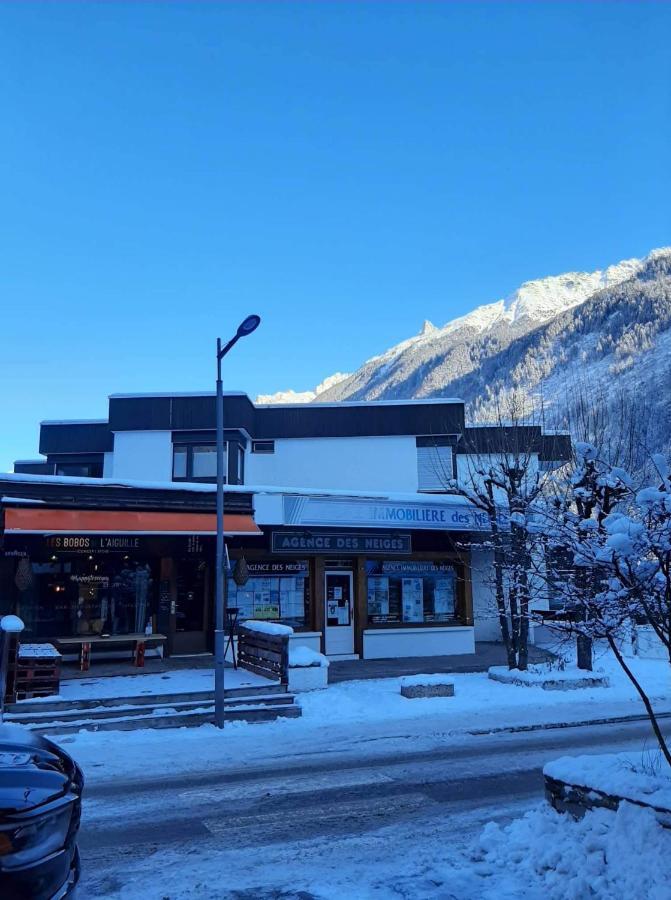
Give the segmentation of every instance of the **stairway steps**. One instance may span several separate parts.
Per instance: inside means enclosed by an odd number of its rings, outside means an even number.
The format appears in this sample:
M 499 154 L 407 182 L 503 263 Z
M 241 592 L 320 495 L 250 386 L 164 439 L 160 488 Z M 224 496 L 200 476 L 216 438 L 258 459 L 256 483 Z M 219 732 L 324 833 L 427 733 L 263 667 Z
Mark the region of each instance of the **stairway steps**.
M 39 734 L 67 734 L 81 731 L 134 730 L 145 728 L 164 728 L 193 727 L 214 722 L 214 707 L 173 713 L 166 710 L 166 715 L 145 715 L 123 716 L 95 719 L 84 719 L 28 724 L 27 728 Z M 251 723 L 272 721 L 278 718 L 296 718 L 301 716 L 302 709 L 291 701 L 281 705 L 248 704 L 225 709 L 225 721 L 243 720 Z
M 41 704 L 39 711 L 26 713 L 22 710 L 18 712 L 5 714 L 5 721 L 25 725 L 62 721 L 143 716 L 161 715 L 161 710 L 175 710 L 179 712 L 187 712 L 214 705 L 212 696 L 203 699 L 139 705 L 129 703 L 125 705 L 86 707 L 70 705 L 67 709 L 43 709 L 48 704 Z M 240 706 L 248 707 L 257 703 L 267 706 L 282 705 L 294 702 L 294 694 L 282 693 L 247 694 L 231 698 L 227 697 L 225 703 L 226 709 Z
M 214 699 L 214 691 L 204 691 L 138 695 L 127 697 L 105 698 L 94 698 L 79 700 L 45 700 L 38 702 L 28 700 L 17 703 L 8 704 L 5 709 L 6 713 L 16 714 L 37 713 L 45 710 L 56 711 L 71 709 L 74 703 L 81 709 L 92 709 L 102 707 L 153 705 L 174 704 L 178 702 L 194 702 L 211 703 Z M 286 685 L 269 682 L 268 685 L 242 687 L 225 690 L 225 699 L 246 696 L 276 694 L 284 694 L 287 690 Z

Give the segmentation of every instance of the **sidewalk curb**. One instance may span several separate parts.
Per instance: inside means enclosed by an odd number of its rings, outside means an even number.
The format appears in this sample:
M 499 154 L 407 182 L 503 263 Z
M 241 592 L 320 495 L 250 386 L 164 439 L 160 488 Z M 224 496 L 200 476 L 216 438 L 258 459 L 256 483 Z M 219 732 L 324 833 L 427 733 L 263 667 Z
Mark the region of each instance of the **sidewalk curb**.
M 628 716 L 608 717 L 570 722 L 556 722 L 514 726 L 504 726 L 471 730 L 466 730 L 466 734 L 477 736 L 502 733 L 516 733 L 569 728 L 585 727 L 597 725 L 618 724 L 650 720 L 646 714 L 637 714 Z M 656 719 L 666 719 L 671 718 L 671 711 L 658 713 Z

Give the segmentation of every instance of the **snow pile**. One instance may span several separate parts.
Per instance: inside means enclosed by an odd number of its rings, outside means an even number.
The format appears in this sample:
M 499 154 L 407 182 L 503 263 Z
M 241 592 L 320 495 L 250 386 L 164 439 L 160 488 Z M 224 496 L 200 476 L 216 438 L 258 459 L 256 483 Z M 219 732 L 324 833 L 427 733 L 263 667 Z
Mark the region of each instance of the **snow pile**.
M 421 674 L 401 677 L 400 682 L 402 687 L 454 684 L 454 674 L 446 673 L 441 674 Z
M 660 827 L 651 811 L 624 802 L 616 813 L 604 810 L 590 811 L 578 822 L 547 807 L 539 808 L 505 826 L 489 823 L 484 829 L 479 842 L 484 856 L 477 870 L 479 875 L 490 876 L 504 872 L 525 894 L 524 885 L 540 887 L 545 900 L 612 900 L 616 898 L 645 898 L 649 900 L 668 900 L 671 881 L 671 832 Z
M 644 757 L 635 758 L 628 754 L 588 755 L 573 757 L 563 757 L 546 764 L 543 771 L 549 777 L 575 786 L 591 788 L 616 797 L 628 799 L 663 809 L 671 809 L 671 772 L 663 759 L 660 751 L 652 751 Z
M 57 659 L 61 659 L 61 655 L 52 644 L 48 643 L 40 644 L 28 644 L 19 644 L 18 653 L 19 658 L 44 658 L 48 657 Z
M 289 653 L 289 667 L 309 667 L 314 666 L 325 667 L 329 667 L 329 660 L 322 654 L 306 646 L 300 646 L 296 647 L 291 647 Z
M 241 624 L 249 630 L 270 635 L 279 636 L 291 636 L 294 632 L 292 627 L 277 623 L 257 620 L 247 620 Z

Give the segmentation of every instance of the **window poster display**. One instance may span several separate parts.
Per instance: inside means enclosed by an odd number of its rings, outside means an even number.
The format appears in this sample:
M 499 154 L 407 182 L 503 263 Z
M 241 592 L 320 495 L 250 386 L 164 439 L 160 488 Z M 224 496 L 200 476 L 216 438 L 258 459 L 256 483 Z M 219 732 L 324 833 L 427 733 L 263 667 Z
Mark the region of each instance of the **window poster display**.
M 372 576 L 368 578 L 368 607 L 369 615 L 385 616 L 389 616 L 389 579 L 386 577 L 374 577 Z
M 366 560 L 368 621 L 369 625 L 401 625 L 405 623 L 442 624 L 458 622 L 458 565 L 450 561 L 398 560 Z
M 424 620 L 423 597 L 423 580 L 420 578 L 402 578 L 402 585 L 403 622 L 421 622 Z
M 455 585 L 456 580 L 454 572 L 450 572 L 447 576 L 436 579 L 434 590 L 434 612 L 436 616 L 454 616 L 455 612 L 455 602 L 456 598 Z
M 251 618 L 284 622 L 295 627 L 303 627 L 306 623 L 306 604 L 308 592 L 308 563 L 285 561 L 280 563 L 255 561 L 248 564 L 250 577 L 244 586 L 237 586 L 232 578 L 228 578 L 228 605 L 239 609 L 238 618 L 240 622 Z

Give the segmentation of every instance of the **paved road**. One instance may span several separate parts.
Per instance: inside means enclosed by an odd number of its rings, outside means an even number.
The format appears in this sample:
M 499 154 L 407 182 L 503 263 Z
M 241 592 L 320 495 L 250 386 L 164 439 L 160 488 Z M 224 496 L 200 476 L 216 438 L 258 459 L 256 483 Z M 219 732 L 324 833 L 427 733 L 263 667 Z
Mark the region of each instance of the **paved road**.
M 182 854 L 240 850 L 248 852 L 265 848 L 267 858 L 300 842 L 327 837 L 332 842 L 347 836 L 366 836 L 385 826 L 406 826 L 411 829 L 449 829 L 444 838 L 462 846 L 489 818 L 509 818 L 542 799 L 542 767 L 545 761 L 565 754 L 639 751 L 646 740 L 652 746 L 647 721 L 615 726 L 594 726 L 509 735 L 504 734 L 475 737 L 428 751 L 387 754 L 362 746 L 359 755 L 322 753 L 320 758 L 295 756 L 284 760 L 281 767 L 255 766 L 197 772 L 171 780 L 162 777 L 94 784 L 88 786 L 80 845 L 85 873 L 81 897 L 116 896 L 133 865 L 156 854 Z M 282 894 L 242 893 L 210 896 L 270 897 Z

